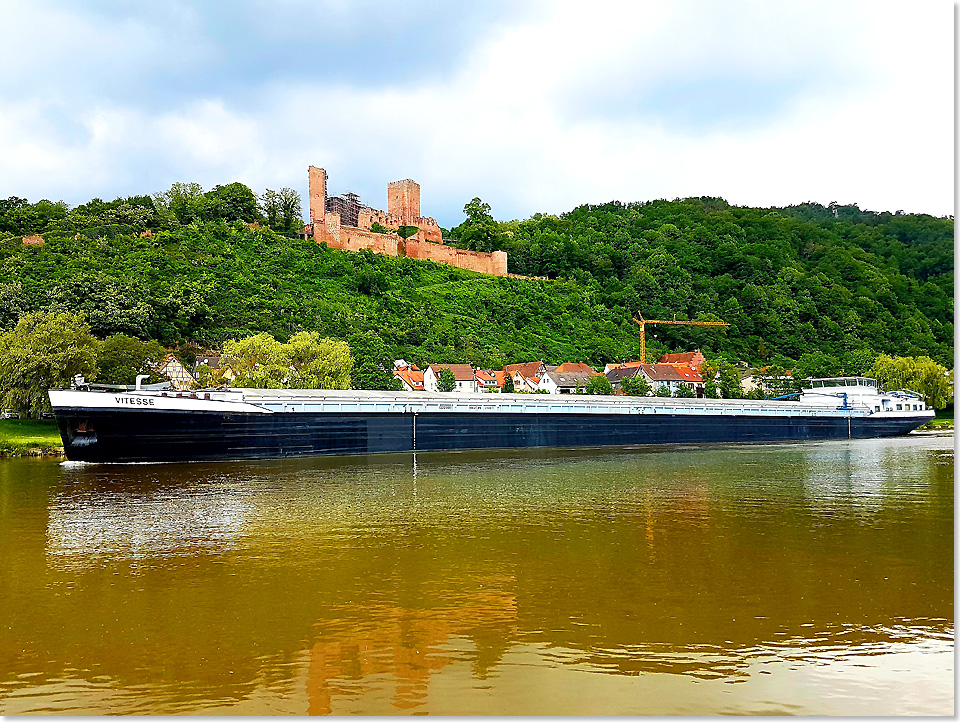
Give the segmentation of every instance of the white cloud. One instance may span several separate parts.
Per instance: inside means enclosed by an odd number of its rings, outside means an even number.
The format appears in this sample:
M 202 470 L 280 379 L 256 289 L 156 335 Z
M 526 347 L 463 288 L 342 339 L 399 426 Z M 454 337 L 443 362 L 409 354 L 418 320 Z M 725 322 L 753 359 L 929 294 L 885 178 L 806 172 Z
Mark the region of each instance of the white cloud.
M 270 84 L 255 89 L 258 104 L 234 102 L 226 96 L 175 104 L 159 113 L 95 100 L 75 111 L 81 134 L 66 137 L 48 119 L 58 100 L 9 96 L 0 101 L 0 195 L 63 197 L 78 203 L 92 197 L 162 190 L 175 180 L 194 180 L 206 186 L 240 180 L 259 190 L 288 184 L 305 192 L 306 165 L 326 166 L 334 191 L 353 189 L 373 205 L 382 205 L 386 181 L 413 176 L 423 187 L 424 211 L 447 225 L 459 222 L 462 203 L 479 194 L 501 218 L 567 210 L 580 203 L 714 194 L 741 205 L 783 205 L 807 200 L 857 202 L 865 209 L 953 213 L 953 7 L 945 2 L 907 4 L 631 3 L 592 6 L 553 3 L 531 6 L 516 22 L 478 40 L 466 63 L 446 80 L 387 90 L 286 81 L 279 70 Z M 673 104 L 698 104 L 697 83 L 720 80 L 740 94 L 723 123 L 709 114 L 678 124 L 658 99 L 665 89 L 680 88 Z

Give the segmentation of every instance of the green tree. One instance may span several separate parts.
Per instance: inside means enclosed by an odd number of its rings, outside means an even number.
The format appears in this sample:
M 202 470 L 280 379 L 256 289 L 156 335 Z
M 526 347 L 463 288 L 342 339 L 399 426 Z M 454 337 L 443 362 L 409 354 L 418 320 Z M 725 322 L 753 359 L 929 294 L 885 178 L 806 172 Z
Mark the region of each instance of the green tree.
M 464 212 L 467 217 L 464 223 L 451 231 L 468 249 L 476 251 L 487 252 L 499 249 L 500 245 L 499 241 L 500 237 L 498 225 L 491 214 L 491 207 L 476 196 L 464 206 Z
M 398 227 L 396 232 L 402 239 L 407 239 L 415 235 L 419 230 L 418 226 L 408 225 L 402 225 Z
M 504 382 L 502 390 L 502 393 L 515 393 L 515 386 L 512 374 L 507 373 L 504 378 Z
M 658 386 L 655 393 L 655 397 L 661 397 L 666 398 L 672 396 L 669 387 L 665 384 Z
M 293 189 L 284 187 L 277 191 L 268 189 L 259 197 L 259 208 L 266 220 L 267 225 L 274 230 L 284 232 L 298 231 L 303 224 L 302 218 L 301 196 Z
M 624 395 L 633 396 L 645 396 L 651 392 L 651 387 L 645 378 L 640 375 L 623 378 L 620 384 L 620 389 Z
M 235 375 L 232 385 L 236 387 L 249 388 L 288 388 L 290 381 L 290 353 L 288 348 L 269 334 L 262 333 L 239 340 L 229 340 L 224 344 L 221 365 L 230 367 Z
M 47 391 L 52 388 L 68 388 L 77 374 L 92 378 L 96 375 L 98 343 L 82 316 L 66 313 L 41 312 L 24 316 L 13 329 L 0 335 L 0 401 L 3 407 L 37 418 L 51 410 Z
M 12 328 L 20 318 L 28 313 L 30 303 L 21 283 L 17 282 L 0 284 L 0 328 L 6 330 Z
M 197 378 L 192 387 L 195 389 L 202 389 L 215 387 L 224 383 L 223 377 L 218 370 L 211 369 L 208 364 L 202 364 L 197 368 L 196 373 Z
M 293 335 L 286 346 L 290 348 L 291 388 L 312 389 L 350 389 L 353 361 L 349 347 L 345 342 L 328 338 L 321 338 L 318 332 L 300 332 Z
M 356 389 L 381 390 L 393 390 L 398 391 L 402 389 L 402 382 L 392 374 L 392 362 L 382 338 L 375 331 L 366 331 L 351 335 L 348 340 L 354 363 L 352 374 L 352 387 Z
M 231 368 L 236 375 L 232 386 L 254 388 L 309 388 L 342 389 L 350 387 L 350 372 L 354 363 L 346 342 L 320 337 L 317 332 L 300 332 L 292 336 L 289 343 L 280 343 L 271 334 L 262 333 L 238 341 L 230 340 L 225 343 L 221 363 Z
M 678 385 L 678 386 L 676 391 L 674 395 L 677 398 L 696 398 L 696 394 L 692 387 L 686 384 L 682 383 Z
M 603 373 L 590 378 L 585 386 L 585 393 L 595 395 L 612 395 L 614 391 L 610 382 Z
M 926 356 L 916 357 L 893 357 L 881 354 L 876 360 L 867 375 L 878 380 L 886 391 L 905 389 L 921 393 L 927 405 L 940 410 L 953 402 L 953 391 L 947 369 Z
M 437 377 L 437 389 L 441 392 L 452 392 L 456 387 L 456 380 L 455 376 L 451 370 L 447 368 L 442 368 Z
M 794 367 L 794 377 L 799 381 L 810 378 L 836 377 L 843 374 L 843 366 L 837 357 L 821 351 L 815 351 L 801 355 Z
M 126 280 L 102 273 L 91 274 L 80 273 L 64 280 L 49 291 L 50 310 L 56 312 L 69 312 L 81 314 L 87 319 L 93 333 L 101 337 L 118 333 L 128 334 L 142 338 L 147 337 L 156 313 L 148 301 L 143 288 Z
M 153 195 L 154 204 L 162 218 L 168 218 L 182 224 L 186 224 L 200 220 L 204 205 L 204 194 L 201 186 L 196 183 L 180 183 L 176 182 L 166 191 Z
M 138 374 L 149 374 L 148 383 L 162 380 L 152 369 L 158 364 L 165 354 L 164 348 L 156 341 L 145 341 L 123 334 L 114 334 L 100 342 L 97 380 L 103 383 L 114 384 L 134 384 Z
M 262 220 L 258 208 L 258 199 L 251 189 L 242 183 L 235 182 L 227 185 L 218 185 L 204 195 L 205 202 L 202 208 L 202 216 L 203 220 L 211 221 L 215 220 L 252 222 Z
M 739 375 L 735 366 L 722 356 L 712 359 L 708 359 L 701 364 L 700 372 L 703 379 L 705 396 L 709 398 L 721 397 L 730 399 L 743 398 L 744 394 Z
M 792 378 L 784 367 L 777 365 L 772 365 L 765 368 L 763 374 L 758 374 L 758 381 L 764 393 L 764 397 L 777 397 L 795 393 L 801 390 L 801 383 Z

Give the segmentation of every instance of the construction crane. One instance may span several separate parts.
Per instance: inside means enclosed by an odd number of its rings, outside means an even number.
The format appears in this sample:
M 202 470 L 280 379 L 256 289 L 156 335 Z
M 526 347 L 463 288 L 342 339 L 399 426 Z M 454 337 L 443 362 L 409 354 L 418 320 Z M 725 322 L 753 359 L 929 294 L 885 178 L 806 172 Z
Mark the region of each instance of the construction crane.
M 646 345 L 645 342 L 645 327 L 647 324 L 656 325 L 685 325 L 708 326 L 729 326 L 730 324 L 725 322 L 703 321 L 677 321 L 675 315 L 673 320 L 645 320 L 639 312 L 640 319 L 633 319 L 640 327 L 640 359 L 641 363 L 646 363 L 645 356 Z

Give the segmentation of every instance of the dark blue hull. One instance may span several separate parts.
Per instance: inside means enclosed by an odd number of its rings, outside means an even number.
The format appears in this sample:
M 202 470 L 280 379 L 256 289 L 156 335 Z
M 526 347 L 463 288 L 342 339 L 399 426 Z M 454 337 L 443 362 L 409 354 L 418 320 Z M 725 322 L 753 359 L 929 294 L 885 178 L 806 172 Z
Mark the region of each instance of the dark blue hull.
M 621 446 L 646 444 L 797 441 L 879 437 L 903 435 L 924 422 L 926 418 L 907 418 L 660 414 L 591 414 L 429 413 L 407 414 L 389 413 L 323 414 L 294 412 L 267 414 L 208 412 L 204 411 L 57 409 L 58 422 L 68 460 L 98 462 L 123 462 L 256 459 L 325 455 L 536 447 Z

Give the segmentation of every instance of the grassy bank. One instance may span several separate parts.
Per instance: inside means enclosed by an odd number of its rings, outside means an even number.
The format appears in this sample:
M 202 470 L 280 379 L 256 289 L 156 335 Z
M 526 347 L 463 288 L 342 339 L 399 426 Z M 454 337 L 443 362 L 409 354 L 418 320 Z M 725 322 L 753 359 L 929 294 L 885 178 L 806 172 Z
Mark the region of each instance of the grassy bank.
M 919 428 L 927 430 L 948 430 L 954 428 L 954 412 L 952 408 L 936 411 L 936 417 Z
M 55 422 L 51 421 L 40 421 L 25 419 L 5 419 L 0 421 L 0 456 L 9 457 L 52 455 L 59 455 L 63 453 L 61 438 Z

